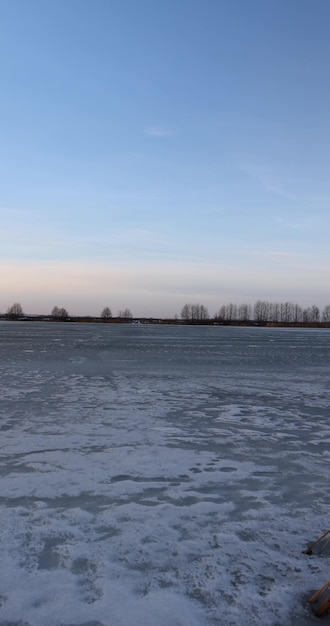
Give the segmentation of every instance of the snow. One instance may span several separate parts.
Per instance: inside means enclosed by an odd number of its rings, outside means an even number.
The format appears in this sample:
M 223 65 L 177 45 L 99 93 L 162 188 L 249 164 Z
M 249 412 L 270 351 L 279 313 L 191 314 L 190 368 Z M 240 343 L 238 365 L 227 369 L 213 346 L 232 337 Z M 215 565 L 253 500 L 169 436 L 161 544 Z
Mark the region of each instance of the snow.
M 206 626 L 247 624 L 302 626 L 318 623 L 306 604 L 307 597 L 329 579 L 330 547 L 320 555 L 301 554 L 308 544 L 330 527 L 329 456 L 329 373 L 330 335 L 329 331 L 245 328 L 62 324 L 1 322 L 0 331 L 1 519 L 0 626 Z

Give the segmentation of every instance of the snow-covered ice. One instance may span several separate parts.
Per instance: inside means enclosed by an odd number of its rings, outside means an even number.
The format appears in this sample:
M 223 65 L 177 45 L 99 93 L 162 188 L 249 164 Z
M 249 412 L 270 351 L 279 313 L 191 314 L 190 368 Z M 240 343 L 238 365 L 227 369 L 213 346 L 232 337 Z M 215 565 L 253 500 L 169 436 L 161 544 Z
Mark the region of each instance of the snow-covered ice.
M 330 579 L 330 547 L 321 555 L 307 556 L 301 552 L 330 525 L 329 505 L 330 419 L 330 332 L 326 330 L 302 330 L 179 326 L 1 322 L 0 343 L 1 518 L 0 626 L 205 626 L 226 625 L 301 626 L 319 623 L 306 606 L 306 597 Z

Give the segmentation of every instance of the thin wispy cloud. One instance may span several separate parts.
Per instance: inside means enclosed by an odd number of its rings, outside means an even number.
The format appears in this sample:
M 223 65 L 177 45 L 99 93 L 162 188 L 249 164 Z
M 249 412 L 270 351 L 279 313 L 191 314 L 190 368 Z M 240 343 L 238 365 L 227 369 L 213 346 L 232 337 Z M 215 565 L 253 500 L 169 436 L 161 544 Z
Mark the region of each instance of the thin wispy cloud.
M 283 259 L 289 261 L 305 257 L 302 252 L 296 252 L 285 250 L 267 250 L 263 249 L 258 251 L 254 251 L 254 256 L 259 257 L 266 259 L 268 258 Z
M 170 137 L 173 133 L 171 131 L 163 127 L 159 126 L 151 126 L 147 128 L 146 128 L 145 132 L 149 137 L 160 138 Z
M 323 228 L 323 229 L 328 226 L 329 220 L 329 216 L 327 215 L 317 214 L 314 210 L 311 215 L 302 214 L 301 217 L 298 213 L 293 219 L 286 214 L 281 214 L 273 215 L 272 218 L 275 223 L 285 227 L 286 229 L 290 229 L 296 231 L 302 231 L 311 232 L 316 229 Z
M 264 164 L 260 164 L 253 162 L 253 160 L 247 159 L 239 163 L 239 169 L 266 191 L 271 193 L 283 199 L 292 202 L 297 201 L 294 195 L 287 191 L 285 183 L 281 179 L 280 174 L 271 167 Z

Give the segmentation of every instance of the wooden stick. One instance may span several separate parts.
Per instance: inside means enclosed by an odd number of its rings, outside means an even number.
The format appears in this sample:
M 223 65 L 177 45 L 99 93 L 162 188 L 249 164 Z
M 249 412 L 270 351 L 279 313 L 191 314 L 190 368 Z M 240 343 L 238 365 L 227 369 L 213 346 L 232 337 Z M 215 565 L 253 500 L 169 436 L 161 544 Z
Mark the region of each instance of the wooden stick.
M 327 546 L 330 542 L 330 536 L 324 543 L 320 550 L 320 554 L 321 553 L 325 550 Z
M 330 608 L 330 598 L 326 598 L 324 602 L 314 611 L 316 616 L 318 617 L 322 617 L 327 614 Z
M 325 537 L 330 533 L 330 529 L 324 533 L 315 541 L 305 550 L 303 552 L 309 555 L 312 554 L 312 551 L 315 546 Z
M 323 585 L 323 587 L 316 591 L 308 600 L 309 603 L 312 603 L 318 600 L 327 590 L 330 586 L 330 581 L 329 581 Z

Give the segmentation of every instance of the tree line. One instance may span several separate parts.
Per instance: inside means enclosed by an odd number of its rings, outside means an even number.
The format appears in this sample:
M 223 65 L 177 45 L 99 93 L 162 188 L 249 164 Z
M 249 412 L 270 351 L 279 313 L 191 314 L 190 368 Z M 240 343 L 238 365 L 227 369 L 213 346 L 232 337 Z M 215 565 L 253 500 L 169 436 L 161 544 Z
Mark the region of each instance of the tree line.
M 186 323 L 206 323 L 212 320 L 219 323 L 245 323 L 254 322 L 258 323 L 307 324 L 330 323 L 330 304 L 326 305 L 322 311 L 315 305 L 304 308 L 296 303 L 288 302 L 275 302 L 259 300 L 253 305 L 245 303 L 237 304 L 232 302 L 221 306 L 211 319 L 206 305 L 198 303 L 186 303 L 181 309 L 181 320 Z M 26 316 L 20 303 L 16 302 L 7 309 L 6 318 L 11 319 L 20 319 Z M 68 310 L 63 307 L 54 306 L 49 316 L 56 321 L 65 321 L 70 319 Z M 113 318 L 111 308 L 107 306 L 102 309 L 99 318 L 106 322 Z M 118 312 L 117 318 L 124 320 L 132 320 L 133 316 L 131 310 L 127 308 Z M 174 316 L 175 321 L 178 321 L 178 316 Z
M 303 308 L 298 304 L 290 302 L 274 302 L 259 300 L 253 305 L 245 303 L 240 304 L 232 303 L 221 306 L 214 316 L 214 320 L 218 322 L 227 322 L 231 323 L 240 322 L 276 323 L 330 323 L 330 304 L 325 306 L 322 312 L 315 304 L 309 307 Z M 210 319 L 207 308 L 199 303 L 193 304 L 188 303 L 184 305 L 181 311 L 181 320 L 193 322 Z
M 16 302 L 7 309 L 6 316 L 10 319 L 19 319 L 25 316 L 23 308 L 21 304 Z M 69 319 L 69 313 L 67 309 L 63 307 L 54 306 L 50 314 L 51 318 L 57 321 L 65 321 Z M 101 311 L 100 318 L 104 320 L 104 321 L 112 319 L 112 313 L 110 308 L 107 306 Z M 132 319 L 133 317 L 131 310 L 127 308 L 119 312 L 117 317 L 123 319 Z

